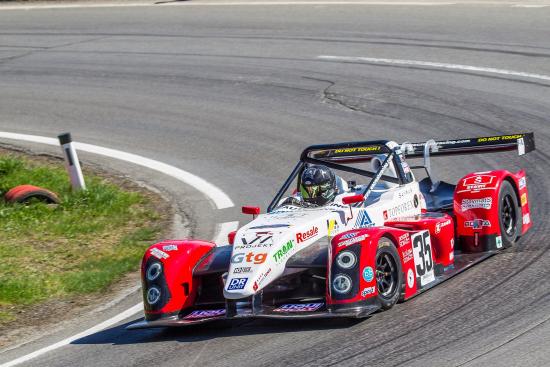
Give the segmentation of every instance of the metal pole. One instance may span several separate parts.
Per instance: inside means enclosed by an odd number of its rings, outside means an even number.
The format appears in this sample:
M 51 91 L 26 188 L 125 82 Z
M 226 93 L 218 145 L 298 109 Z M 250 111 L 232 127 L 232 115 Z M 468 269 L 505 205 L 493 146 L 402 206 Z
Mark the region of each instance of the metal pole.
M 71 134 L 69 133 L 59 134 L 58 137 L 62 150 L 65 160 L 65 165 L 70 178 L 71 184 L 73 190 L 86 190 L 84 179 L 79 162 L 76 151 L 72 142 Z

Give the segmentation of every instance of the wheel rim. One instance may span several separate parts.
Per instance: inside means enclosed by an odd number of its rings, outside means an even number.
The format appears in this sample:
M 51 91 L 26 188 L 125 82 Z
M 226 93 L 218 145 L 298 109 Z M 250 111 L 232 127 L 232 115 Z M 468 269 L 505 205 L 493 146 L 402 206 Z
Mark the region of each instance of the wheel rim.
M 377 284 L 379 295 L 385 298 L 391 298 L 394 292 L 396 287 L 397 277 L 397 267 L 393 258 L 393 257 L 386 253 L 382 253 L 377 257 L 376 264 L 376 272 Z
M 507 236 L 514 236 L 516 229 L 516 213 L 515 206 L 513 202 L 511 195 L 506 195 L 502 200 L 502 206 L 501 217 L 504 230 Z

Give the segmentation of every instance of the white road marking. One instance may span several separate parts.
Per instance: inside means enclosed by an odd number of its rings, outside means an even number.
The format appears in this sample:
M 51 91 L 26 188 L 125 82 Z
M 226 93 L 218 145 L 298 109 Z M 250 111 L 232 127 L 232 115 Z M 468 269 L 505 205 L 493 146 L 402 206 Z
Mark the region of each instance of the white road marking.
M 227 245 L 228 243 L 228 235 L 229 233 L 238 229 L 239 222 L 237 221 L 232 221 L 234 222 L 229 222 L 218 224 L 217 231 L 217 235 L 214 241 L 218 246 L 223 245 Z
M 147 2 L 123 3 L 117 2 L 113 3 L 103 2 L 83 4 L 79 3 L 57 4 L 42 4 L 28 5 L 24 4 L 8 5 L 0 5 L 0 10 L 30 10 L 53 9 L 94 8 L 144 7 L 162 7 L 171 6 L 194 7 L 235 6 L 290 6 L 295 5 L 302 6 L 306 5 L 321 6 L 343 6 L 347 5 L 362 6 L 438 6 L 461 5 L 475 6 L 476 5 L 504 6 L 522 8 L 541 8 L 550 6 L 550 4 L 519 4 L 512 1 L 483 1 L 485 0 L 463 2 L 449 1 L 391 1 L 369 0 L 345 1 L 325 1 L 321 0 L 303 1 L 222 1 L 200 2 L 183 2 L 166 0 L 166 2 L 158 1 L 149 3 Z
M 222 190 L 203 179 L 195 175 L 183 170 L 170 165 L 134 154 L 90 144 L 74 142 L 76 149 L 113 158 L 132 163 L 154 170 L 175 178 L 191 186 L 202 193 L 212 201 L 218 209 L 223 209 L 233 207 L 234 203 Z M 58 146 L 60 142 L 56 139 L 40 136 L 21 134 L 6 132 L 0 132 L 0 138 L 19 140 Z
M 550 76 L 548 75 L 539 74 L 487 67 L 480 67 L 467 65 L 433 62 L 412 60 L 392 59 L 379 58 L 361 57 L 335 56 L 322 55 L 317 57 L 318 59 L 330 61 L 353 62 L 371 64 L 411 66 L 427 67 L 437 69 L 445 69 L 469 71 L 520 77 L 524 78 L 541 80 L 546 81 L 550 81 Z
M 26 5 L 4 5 L 0 6 L 0 10 L 24 10 L 47 9 L 95 8 L 137 7 L 161 7 L 171 6 L 194 7 L 231 6 L 271 6 L 312 5 L 320 5 L 324 6 L 328 5 L 345 6 L 343 5 L 384 6 L 439 6 L 456 5 L 458 2 L 428 1 L 396 1 L 392 2 L 382 1 L 370 1 L 365 1 L 251 1 L 226 1 L 204 2 L 187 2 L 145 3 L 106 3 L 84 4 L 73 3 L 65 4 L 48 4 Z M 485 2 L 484 1 L 469 3 L 469 5 L 483 4 L 496 5 L 502 5 L 502 3 L 496 2 Z M 511 3 L 505 3 L 505 5 L 511 5 Z
M 131 316 L 141 311 L 143 307 L 143 303 L 139 303 L 117 315 L 94 326 L 82 332 L 62 340 L 58 342 L 13 360 L 0 365 L 0 367 L 11 367 L 28 361 L 46 353 L 67 345 L 74 341 L 85 337 L 91 334 L 98 332 Z
M 77 149 L 133 163 L 156 170 L 173 177 L 196 188 L 203 193 L 213 201 L 219 209 L 235 206 L 230 198 L 219 189 L 200 178 L 187 172 L 166 164 L 133 154 L 93 145 L 74 142 Z M 139 313 L 143 310 L 143 301 L 126 310 L 82 332 L 62 340 L 58 342 L 25 355 L 0 365 L 0 367 L 11 367 L 30 360 L 49 352 L 69 344 L 76 340 L 97 332 Z M 21 134 L 6 132 L 0 132 L 0 138 L 25 141 L 50 145 L 59 146 L 59 142 L 57 139 L 40 136 Z M 217 228 L 217 234 L 214 241 L 216 243 L 226 243 L 228 233 L 238 228 L 239 221 L 221 223 Z M 196 185 L 206 185 L 210 185 L 211 192 L 203 191 L 201 187 Z M 116 300 L 109 303 L 114 304 Z
M 538 4 L 514 4 L 516 5 L 512 5 L 512 7 L 519 8 L 542 8 L 550 6 L 550 5 Z

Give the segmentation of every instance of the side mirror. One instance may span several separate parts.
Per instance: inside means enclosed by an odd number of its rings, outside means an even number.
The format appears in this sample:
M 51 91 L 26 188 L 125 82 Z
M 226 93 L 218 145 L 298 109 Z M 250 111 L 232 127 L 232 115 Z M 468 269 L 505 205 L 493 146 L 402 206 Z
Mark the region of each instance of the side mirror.
M 233 231 L 228 234 L 228 241 L 230 245 L 233 245 L 234 243 L 234 241 L 237 231 Z
M 258 216 L 260 213 L 260 209 L 259 207 L 247 206 L 243 206 L 242 209 L 242 213 L 244 214 L 248 214 L 253 215 L 254 220 L 257 214 Z
M 343 204 L 348 204 L 350 205 L 356 203 L 362 202 L 365 200 L 364 195 L 360 194 L 356 194 L 356 195 L 347 196 L 342 199 Z

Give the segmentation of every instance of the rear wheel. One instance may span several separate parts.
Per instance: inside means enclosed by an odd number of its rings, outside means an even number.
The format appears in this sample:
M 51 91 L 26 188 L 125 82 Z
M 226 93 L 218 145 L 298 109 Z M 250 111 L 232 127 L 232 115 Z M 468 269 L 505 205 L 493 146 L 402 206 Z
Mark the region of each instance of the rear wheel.
M 392 307 L 399 299 L 402 287 L 403 281 L 402 269 L 399 255 L 393 242 L 389 238 L 383 237 L 379 240 L 376 256 L 376 275 L 378 295 L 378 299 L 381 303 L 382 309 L 386 310 Z
M 518 239 L 521 234 L 522 226 L 521 208 L 520 206 L 519 199 L 509 181 L 503 181 L 499 193 L 498 205 L 499 215 L 499 223 L 501 231 L 502 243 L 505 248 L 511 247 Z

